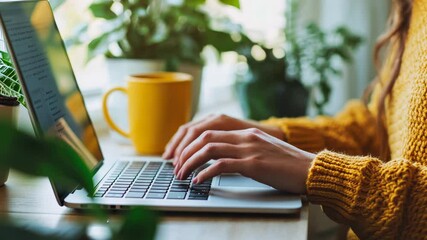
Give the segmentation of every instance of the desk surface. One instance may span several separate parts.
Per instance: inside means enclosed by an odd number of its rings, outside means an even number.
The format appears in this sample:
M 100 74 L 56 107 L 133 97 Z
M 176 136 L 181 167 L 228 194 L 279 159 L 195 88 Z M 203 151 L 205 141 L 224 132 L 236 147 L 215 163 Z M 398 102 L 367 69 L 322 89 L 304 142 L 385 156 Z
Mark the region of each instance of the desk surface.
M 157 239 L 183 239 L 187 240 L 196 239 L 266 239 L 307 239 L 308 217 L 308 208 L 305 204 L 300 213 L 296 215 L 281 215 L 277 216 L 253 214 L 218 214 L 196 213 L 164 213 L 158 229 Z M 74 210 L 58 206 L 48 179 L 44 178 L 31 178 L 12 171 L 6 185 L 0 188 L 0 218 L 8 218 L 30 227 L 39 226 L 64 232 L 64 226 L 81 223 L 83 221 L 92 221 L 89 217 Z M 133 148 L 127 144 L 115 141 L 105 133 L 101 133 L 101 143 L 103 151 L 107 156 L 122 155 L 134 155 Z M 120 219 L 120 215 L 111 213 L 110 220 Z

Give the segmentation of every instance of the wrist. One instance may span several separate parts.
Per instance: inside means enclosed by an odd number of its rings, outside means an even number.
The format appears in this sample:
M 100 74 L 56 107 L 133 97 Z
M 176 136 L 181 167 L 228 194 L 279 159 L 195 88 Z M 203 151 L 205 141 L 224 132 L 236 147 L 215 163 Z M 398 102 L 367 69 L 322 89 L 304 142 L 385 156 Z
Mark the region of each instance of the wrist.
M 304 152 L 305 157 L 303 159 L 301 166 L 301 173 L 302 181 L 301 192 L 302 194 L 306 194 L 307 192 L 307 182 L 309 173 L 315 159 L 317 155 L 309 152 Z
M 287 139 L 285 134 L 279 126 L 273 126 L 263 125 L 264 131 L 270 135 L 281 140 L 286 142 Z

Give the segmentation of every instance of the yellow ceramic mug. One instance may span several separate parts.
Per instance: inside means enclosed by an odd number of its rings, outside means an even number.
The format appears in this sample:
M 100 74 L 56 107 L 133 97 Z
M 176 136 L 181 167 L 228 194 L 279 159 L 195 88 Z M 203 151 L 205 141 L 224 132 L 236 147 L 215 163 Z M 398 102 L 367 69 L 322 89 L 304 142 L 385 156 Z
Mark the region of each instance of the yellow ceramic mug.
M 107 122 L 112 129 L 131 140 L 138 153 L 143 154 L 161 154 L 164 150 L 165 146 L 169 140 L 181 125 L 189 121 L 191 116 L 192 76 L 184 73 L 171 73 L 161 72 L 156 73 L 133 75 L 129 77 L 127 88 L 121 87 L 117 87 L 110 90 L 104 95 L 103 102 L 103 111 Z M 129 132 L 123 130 L 113 122 L 108 110 L 107 101 L 109 96 L 116 91 L 120 91 L 128 95 L 129 102 L 128 106 L 129 112 Z

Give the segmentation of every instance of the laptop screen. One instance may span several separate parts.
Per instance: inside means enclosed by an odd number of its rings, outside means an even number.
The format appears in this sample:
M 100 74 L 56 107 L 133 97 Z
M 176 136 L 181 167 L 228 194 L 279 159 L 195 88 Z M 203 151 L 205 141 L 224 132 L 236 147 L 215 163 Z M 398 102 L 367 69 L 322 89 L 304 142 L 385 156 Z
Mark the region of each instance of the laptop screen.
M 51 8 L 47 1 L 20 1 L 18 2 L 0 2 L 0 18 L 11 55 L 24 89 L 33 124 L 38 135 L 56 134 L 76 149 L 83 156 L 89 168 L 93 169 L 103 158 L 94 128 L 86 110 L 83 98 L 77 84 L 67 53 L 55 22 Z

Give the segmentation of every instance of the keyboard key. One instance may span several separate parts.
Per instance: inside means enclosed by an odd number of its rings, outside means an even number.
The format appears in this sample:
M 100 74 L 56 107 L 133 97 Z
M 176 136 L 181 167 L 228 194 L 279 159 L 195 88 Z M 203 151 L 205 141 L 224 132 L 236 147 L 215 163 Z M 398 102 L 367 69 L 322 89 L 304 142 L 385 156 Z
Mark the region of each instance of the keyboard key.
M 174 188 L 187 189 L 191 186 L 188 185 L 182 184 L 172 184 L 173 185 L 170 187 Z
M 153 181 L 150 179 L 138 179 L 134 182 L 137 183 L 150 183 Z
M 125 190 L 111 190 L 107 193 L 110 194 L 122 194 L 122 195 L 127 191 Z
M 192 182 L 189 180 L 176 180 L 176 179 L 172 182 L 175 184 L 189 184 Z
M 145 194 L 145 192 L 130 192 L 124 197 L 129 198 L 143 198 Z
M 155 183 L 151 185 L 156 186 L 165 186 L 169 187 L 171 185 L 168 183 Z
M 157 180 L 153 183 L 156 184 L 168 184 L 168 185 L 172 182 L 170 181 L 157 181 Z
M 107 190 L 103 190 L 97 189 L 99 190 L 95 192 L 98 193 L 103 193 L 107 192 Z
M 167 197 L 167 199 L 185 199 L 186 193 L 187 192 L 170 192 Z
M 123 192 L 123 193 L 127 191 L 128 188 L 112 188 L 108 191 L 111 192 Z
M 150 176 L 152 175 L 142 175 L 137 178 L 138 179 L 142 179 L 140 180 L 145 179 L 153 179 L 154 177 L 154 175 Z
M 208 200 L 208 195 L 204 196 L 190 196 L 189 195 L 188 200 Z
M 123 194 L 117 194 L 111 193 L 113 194 L 108 193 L 105 197 L 112 198 L 122 198 L 123 196 Z
M 190 193 L 190 197 L 192 197 L 205 196 L 209 195 L 209 192 L 197 192 L 191 191 Z
M 192 186 L 191 189 L 193 191 L 208 192 L 210 191 L 210 187 L 198 187 Z
M 172 188 L 171 187 L 170 192 L 187 192 L 188 190 L 189 189 L 179 188 Z
M 118 180 L 116 181 L 112 184 L 119 185 L 125 185 L 130 184 L 134 181 L 128 181 Z
M 128 177 L 130 176 L 121 176 L 118 180 L 118 181 L 122 180 L 127 181 L 133 181 L 134 180 L 136 176 Z
M 144 191 L 148 189 L 148 186 L 145 187 L 141 186 L 134 186 L 129 189 L 131 190 L 137 190 Z
M 129 184 L 119 183 L 116 183 L 110 187 L 126 188 L 130 186 L 130 182 Z
M 165 197 L 165 193 L 148 193 L 146 197 L 148 199 L 163 199 Z
M 150 188 L 149 193 L 166 193 L 167 191 L 168 190 L 156 189 L 151 189 Z
M 153 186 L 152 185 L 151 190 L 167 190 L 170 188 L 167 186 Z
M 152 184 L 150 183 L 144 183 L 136 182 L 132 185 L 135 186 L 149 186 Z
M 166 177 L 158 177 L 157 176 L 156 181 L 166 181 L 171 182 L 172 180 L 172 178 Z
M 115 181 L 117 182 L 122 182 L 126 183 L 131 182 L 134 180 L 132 179 L 124 179 L 120 178 Z
M 147 189 L 132 189 L 132 188 L 128 191 L 131 192 L 146 193 Z
M 101 192 L 97 192 L 94 196 L 95 197 L 101 197 L 106 193 Z

